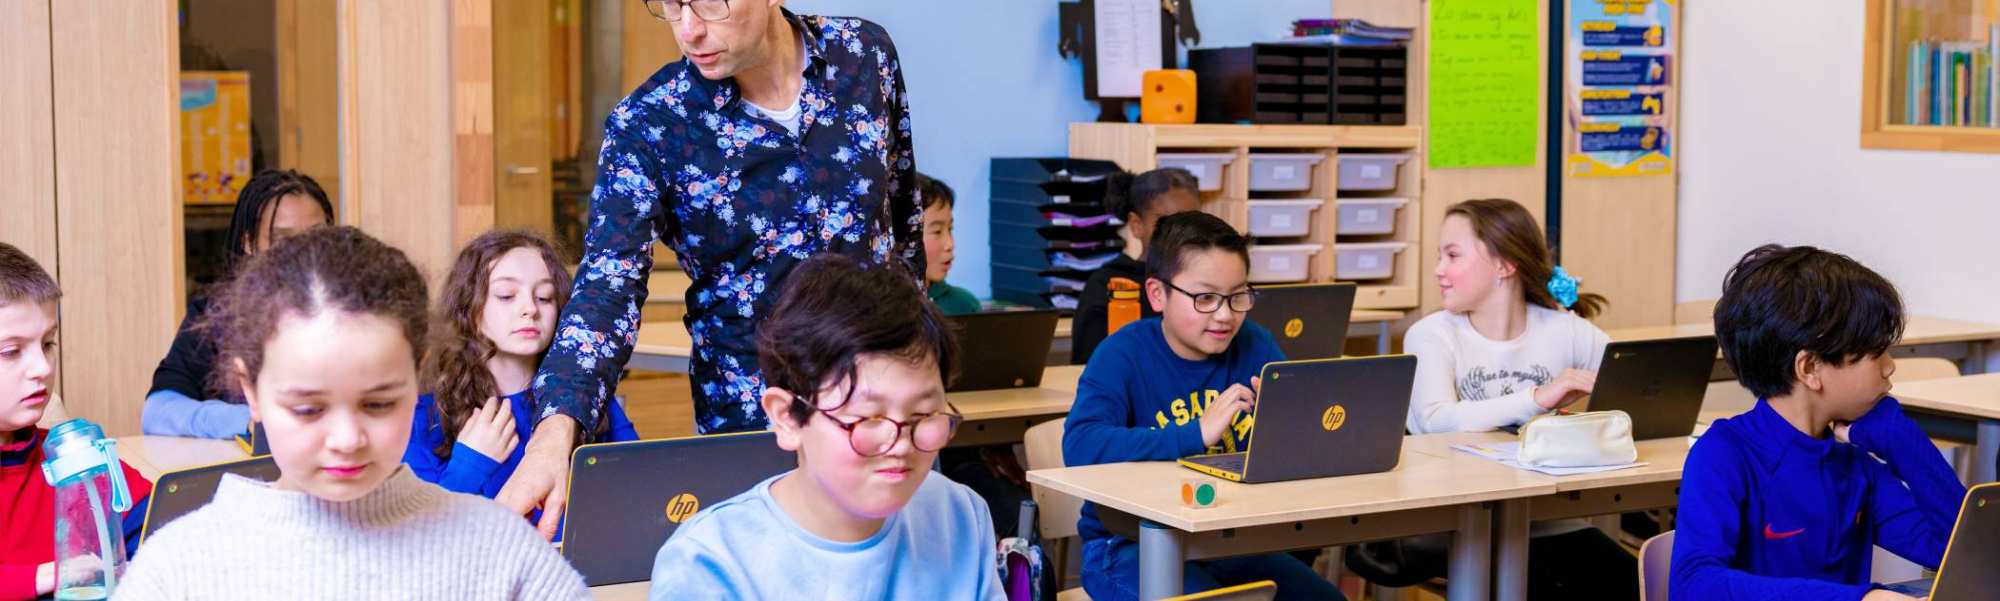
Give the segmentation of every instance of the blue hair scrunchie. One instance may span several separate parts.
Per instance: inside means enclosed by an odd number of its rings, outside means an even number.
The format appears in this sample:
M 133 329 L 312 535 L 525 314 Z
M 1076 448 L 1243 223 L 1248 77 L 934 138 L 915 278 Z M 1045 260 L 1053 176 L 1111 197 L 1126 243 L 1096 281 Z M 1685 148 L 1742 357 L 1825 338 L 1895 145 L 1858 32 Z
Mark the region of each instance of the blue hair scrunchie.
M 1568 274 L 1562 266 L 1556 266 L 1546 285 L 1547 289 L 1564 309 L 1572 307 L 1578 300 L 1578 280 Z

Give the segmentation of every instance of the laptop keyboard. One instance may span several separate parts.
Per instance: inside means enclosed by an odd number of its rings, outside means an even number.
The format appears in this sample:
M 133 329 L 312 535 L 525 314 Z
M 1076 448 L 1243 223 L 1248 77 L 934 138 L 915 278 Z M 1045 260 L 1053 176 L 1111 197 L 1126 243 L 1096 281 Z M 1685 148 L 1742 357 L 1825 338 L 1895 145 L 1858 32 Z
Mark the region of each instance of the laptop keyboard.
M 1228 453 L 1224 454 L 1205 455 L 1188 458 L 1188 461 L 1227 472 L 1241 474 L 1244 468 L 1247 453 Z

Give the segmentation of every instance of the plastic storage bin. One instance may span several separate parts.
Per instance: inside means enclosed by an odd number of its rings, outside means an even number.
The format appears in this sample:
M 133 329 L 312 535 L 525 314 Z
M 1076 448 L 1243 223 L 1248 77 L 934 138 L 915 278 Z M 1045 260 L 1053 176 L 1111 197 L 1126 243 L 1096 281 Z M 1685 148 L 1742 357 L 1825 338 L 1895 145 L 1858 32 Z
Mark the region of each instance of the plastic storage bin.
M 1310 259 L 1322 250 L 1322 244 L 1308 243 L 1309 244 L 1253 245 L 1249 247 L 1250 268 L 1248 278 L 1251 283 L 1285 283 L 1305 281 L 1308 277 Z
M 1336 278 L 1342 280 L 1379 280 L 1393 277 L 1396 255 L 1406 249 L 1409 244 L 1402 242 L 1380 242 L 1378 243 L 1341 243 L 1336 245 Z M 1254 254 L 1253 255 L 1253 274 L 1255 270 Z
M 1337 189 L 1345 191 L 1371 191 L 1394 190 L 1398 182 L 1398 171 L 1402 164 L 1412 157 L 1408 154 L 1343 154 L 1338 156 L 1339 171 Z
M 1385 235 L 1394 233 L 1397 221 L 1396 215 L 1409 201 L 1405 198 L 1380 198 L 1376 199 L 1336 199 L 1336 208 L 1338 213 L 1337 235 Z
M 1312 188 L 1312 167 L 1320 162 L 1325 156 L 1318 154 L 1253 154 L 1249 156 L 1250 172 L 1249 191 L 1303 191 Z
M 1156 161 L 1159 168 L 1177 167 L 1185 169 L 1194 175 L 1199 181 L 1199 190 L 1204 191 L 1216 191 L 1222 189 L 1222 178 L 1226 165 L 1236 157 L 1233 153 L 1158 153 Z
M 1249 234 L 1254 237 L 1294 237 L 1309 235 L 1312 214 L 1323 205 L 1323 201 L 1316 199 L 1300 199 L 1296 200 L 1248 200 Z

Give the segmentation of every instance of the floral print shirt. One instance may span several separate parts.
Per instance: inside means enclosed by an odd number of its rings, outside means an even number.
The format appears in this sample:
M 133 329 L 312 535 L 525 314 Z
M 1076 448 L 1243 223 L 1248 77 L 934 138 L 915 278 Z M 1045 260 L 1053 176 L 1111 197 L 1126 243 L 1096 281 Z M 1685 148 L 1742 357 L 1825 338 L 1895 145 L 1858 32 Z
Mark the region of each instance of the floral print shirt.
M 741 98 L 734 80 L 708 81 L 686 59 L 665 66 L 615 107 L 607 119 L 582 258 L 572 295 L 534 384 L 540 418 L 563 413 L 583 424 L 586 437 L 603 428 L 601 416 L 635 344 L 656 240 L 672 248 L 690 279 L 684 321 L 694 343 L 690 367 L 697 430 L 703 434 L 762 429 L 768 425 L 760 405 L 762 387 L 754 342 L 755 323 L 774 305 L 784 277 L 800 262 L 817 253 L 842 253 L 869 265 L 891 265 L 922 278 L 921 204 L 917 197 L 909 108 L 896 51 L 885 29 L 862 19 L 796 15 L 786 11 L 786 17 L 809 41 L 799 102 L 803 119 L 796 137 Z

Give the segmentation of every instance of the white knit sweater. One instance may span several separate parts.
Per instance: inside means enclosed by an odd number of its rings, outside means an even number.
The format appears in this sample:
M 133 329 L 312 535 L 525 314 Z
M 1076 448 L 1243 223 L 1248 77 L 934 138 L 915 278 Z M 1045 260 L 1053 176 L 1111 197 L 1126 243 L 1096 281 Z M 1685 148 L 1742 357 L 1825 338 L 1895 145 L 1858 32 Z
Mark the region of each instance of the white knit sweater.
M 484 498 L 450 492 L 419 479 L 403 467 L 367 496 L 350 502 L 332 502 L 231 475 L 224 478 L 212 503 L 171 523 L 147 539 L 115 591 L 115 599 L 404 599 L 501 600 L 590 599 L 580 576 L 521 517 Z

